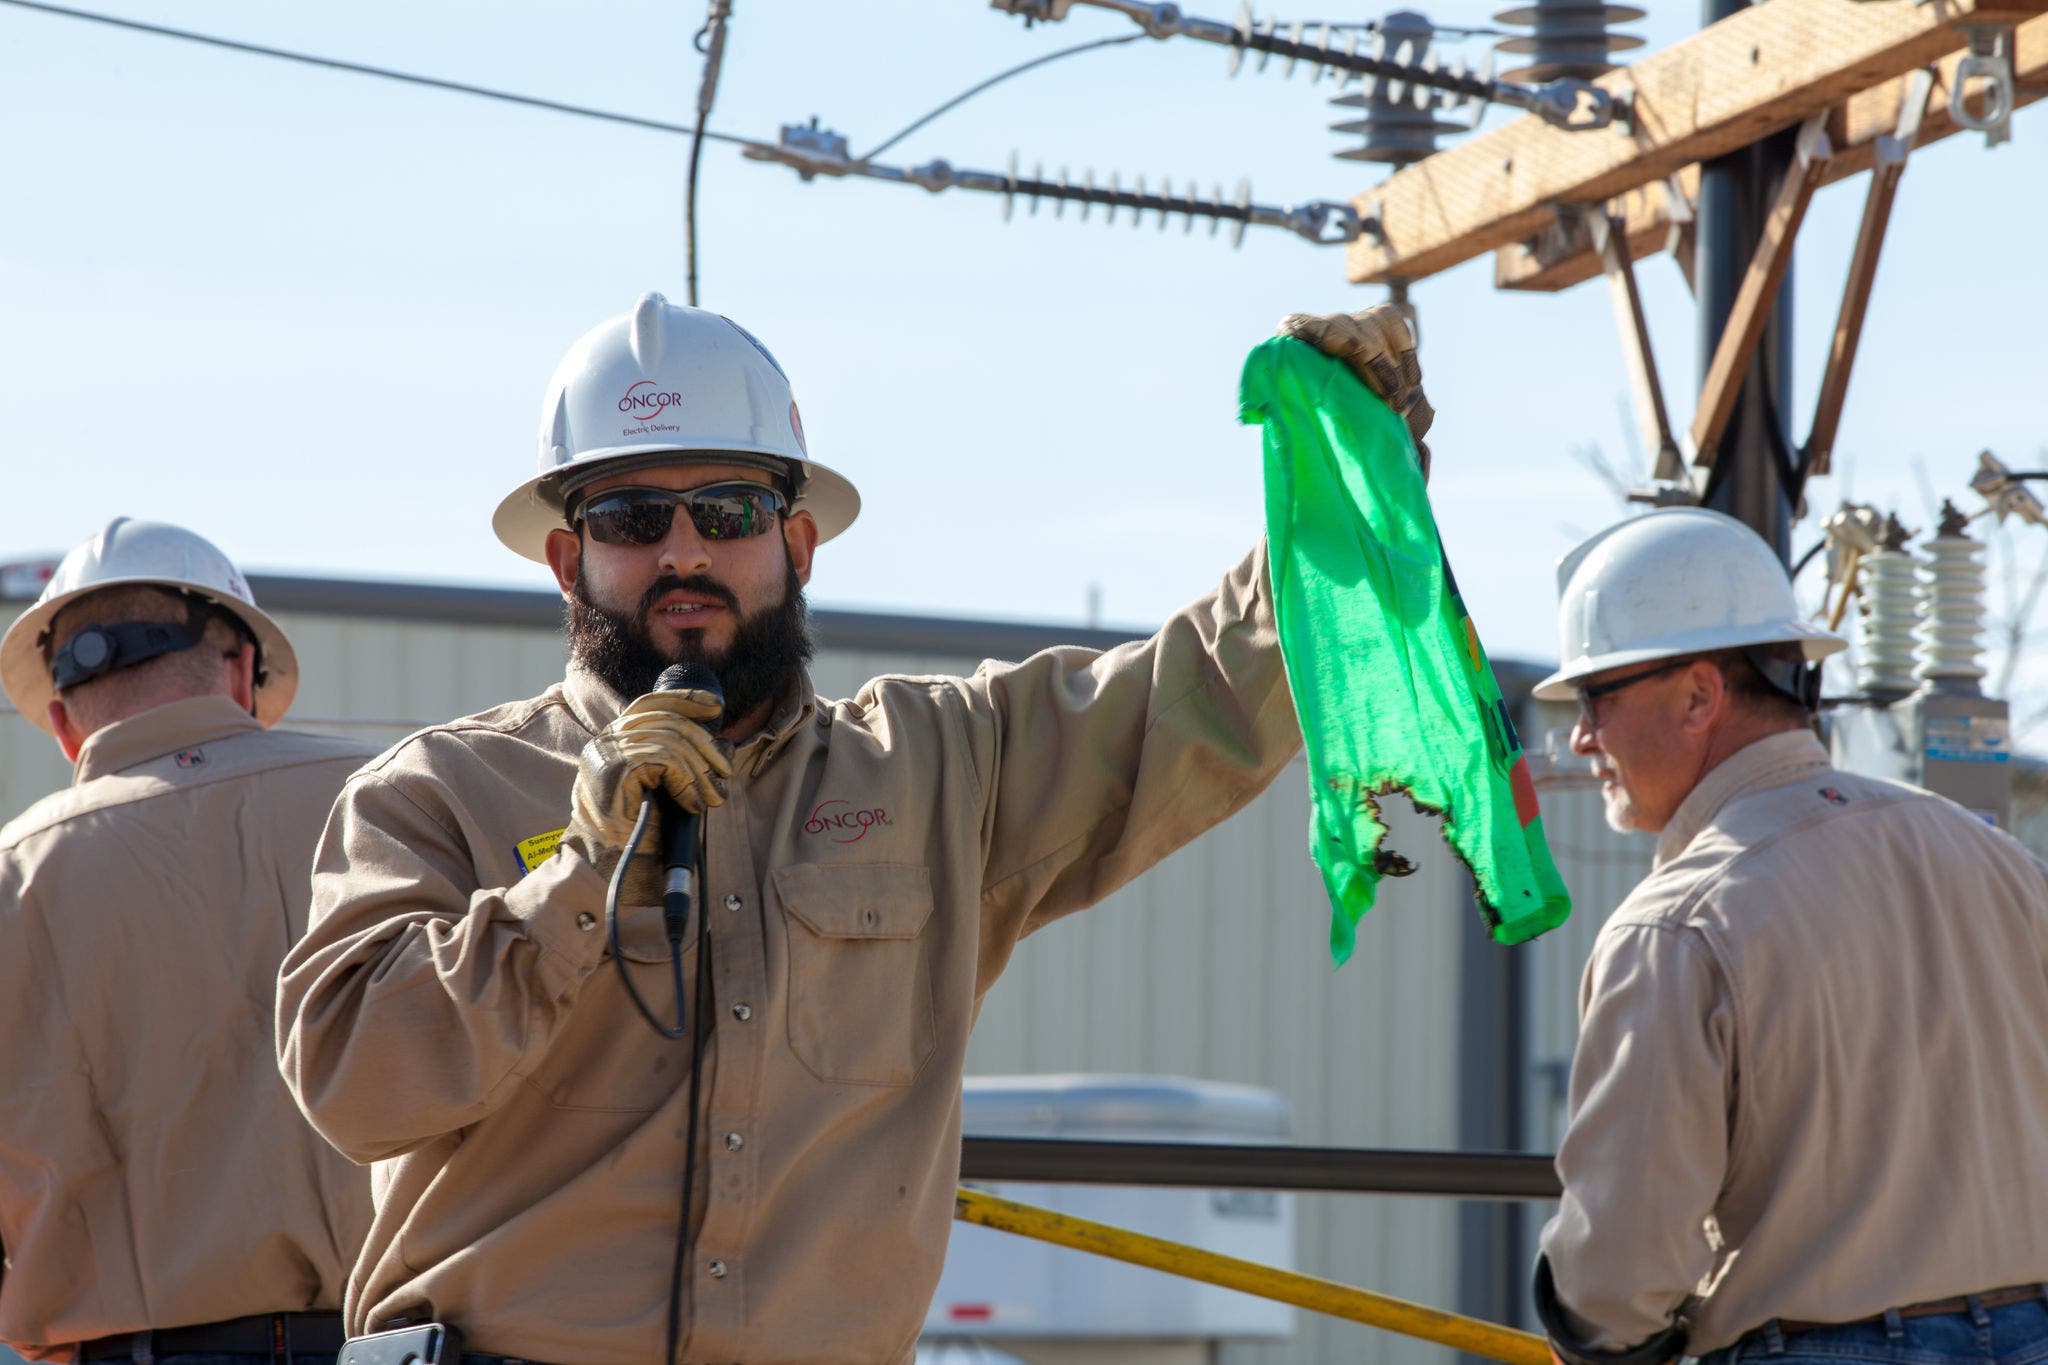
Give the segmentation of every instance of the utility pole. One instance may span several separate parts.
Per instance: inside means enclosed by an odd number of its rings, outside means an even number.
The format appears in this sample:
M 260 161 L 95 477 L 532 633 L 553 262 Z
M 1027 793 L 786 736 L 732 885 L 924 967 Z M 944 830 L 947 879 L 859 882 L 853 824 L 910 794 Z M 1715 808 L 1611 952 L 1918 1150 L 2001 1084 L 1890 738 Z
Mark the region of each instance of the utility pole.
M 1752 357 L 1702 495 L 1703 506 L 1732 515 L 1757 531 L 1788 562 L 1791 527 L 1797 498 L 1797 462 L 1791 435 L 1792 272 L 1788 263 L 1759 345 Z M 1796 129 L 1788 129 L 1702 164 L 1696 208 L 1695 278 L 1701 383 L 1705 384 L 1714 353 L 1733 311 L 1738 290 L 1751 265 L 1780 184 L 1793 167 Z M 1703 28 L 1750 6 L 1751 0 L 1702 0 Z
M 1826 472 L 1890 203 L 1909 150 L 1965 130 L 2000 136 L 2010 111 L 2048 94 L 2048 0 L 1943 0 L 1943 4 L 1851 4 L 1841 0 L 1702 0 L 1699 34 L 1596 79 L 1629 136 L 1564 128 L 1525 116 L 1414 162 L 1351 200 L 1361 227 L 1346 249 L 1349 280 L 1382 284 L 1423 279 L 1492 251 L 1497 288 L 1553 292 L 1605 274 L 1614 297 L 1646 447 L 1660 452 L 1653 498 L 1688 495 L 1633 276 L 1636 261 L 1669 250 L 1695 287 L 1702 366 L 1690 437 L 1691 477 L 1705 504 L 1750 524 L 1784 556 L 1805 470 Z M 1792 440 L 1791 305 L 1786 284 L 1799 227 L 1817 188 L 1869 171 L 1871 180 L 1810 435 Z M 1975 112 L 1963 94 L 1982 82 Z

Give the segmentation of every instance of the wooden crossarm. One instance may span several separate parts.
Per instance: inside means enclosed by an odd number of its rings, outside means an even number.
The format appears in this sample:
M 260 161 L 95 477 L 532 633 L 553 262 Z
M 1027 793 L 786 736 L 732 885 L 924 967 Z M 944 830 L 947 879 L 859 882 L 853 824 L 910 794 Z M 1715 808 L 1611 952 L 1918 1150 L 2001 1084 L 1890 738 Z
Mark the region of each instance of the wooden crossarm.
M 1846 0 L 1770 0 L 1712 24 L 1691 38 L 1601 78 L 1599 85 L 1632 102 L 1634 131 L 1568 132 L 1528 115 L 1409 166 L 1352 201 L 1378 227 L 1347 247 L 1347 277 L 1358 283 L 1424 278 L 1476 256 L 1536 235 L 1551 221 L 1553 204 L 1607 200 L 1790 127 L 1916 67 L 1938 61 L 1965 46 L 1960 23 L 2026 20 L 2048 13 L 2048 0 L 1942 0 L 1929 4 L 1859 4 Z
M 1497 251 L 1494 283 L 1502 289 L 1555 292 L 1599 276 L 1602 261 L 1574 216 Z M 1823 186 L 1871 169 L 1879 138 L 1894 133 L 1909 72 L 1851 96 L 1830 114 L 1827 130 L 1836 153 L 1823 175 Z M 1610 212 L 1622 222 L 1631 257 L 1639 260 L 1665 249 L 1671 237 L 1671 198 L 1663 181 L 1652 181 L 1610 203 Z M 2048 15 L 2017 25 L 2014 47 L 2015 107 L 2024 107 L 2048 95 Z M 1962 131 L 1949 112 L 1949 94 L 1962 53 L 1958 50 L 1938 63 L 1933 92 L 1914 147 L 1923 147 Z M 1694 164 L 1677 173 L 1688 204 L 1697 200 L 1698 168 Z

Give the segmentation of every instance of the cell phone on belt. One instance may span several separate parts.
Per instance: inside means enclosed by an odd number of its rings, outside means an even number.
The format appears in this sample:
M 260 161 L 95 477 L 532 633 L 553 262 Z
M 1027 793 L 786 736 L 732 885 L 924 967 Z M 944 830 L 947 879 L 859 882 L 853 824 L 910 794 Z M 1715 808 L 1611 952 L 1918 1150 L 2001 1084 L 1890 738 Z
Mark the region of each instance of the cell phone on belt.
M 462 1354 L 462 1337 L 459 1329 L 444 1323 L 427 1323 L 370 1334 L 346 1340 L 336 1365 L 459 1365 Z

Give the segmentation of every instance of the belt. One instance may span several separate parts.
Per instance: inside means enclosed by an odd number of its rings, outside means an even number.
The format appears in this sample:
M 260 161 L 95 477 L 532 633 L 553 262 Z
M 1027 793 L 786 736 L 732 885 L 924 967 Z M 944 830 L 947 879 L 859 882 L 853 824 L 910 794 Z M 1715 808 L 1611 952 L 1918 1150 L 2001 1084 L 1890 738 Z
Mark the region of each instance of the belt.
M 1901 1319 L 1973 1312 L 1973 1304 L 1986 1309 L 2005 1306 L 2033 1299 L 2048 1299 L 2048 1285 L 2036 1284 L 2010 1286 L 1975 1295 L 1959 1296 L 1905 1306 L 1892 1311 Z M 1878 1314 L 1849 1322 L 1827 1323 L 1788 1319 L 1776 1320 L 1780 1332 L 1801 1332 L 1833 1327 L 1883 1323 L 1889 1314 Z
M 251 1315 L 220 1322 L 113 1335 L 80 1344 L 76 1359 L 87 1362 L 196 1354 L 239 1354 L 284 1357 L 287 1353 L 334 1356 L 340 1352 L 346 1337 L 339 1311 L 309 1311 Z

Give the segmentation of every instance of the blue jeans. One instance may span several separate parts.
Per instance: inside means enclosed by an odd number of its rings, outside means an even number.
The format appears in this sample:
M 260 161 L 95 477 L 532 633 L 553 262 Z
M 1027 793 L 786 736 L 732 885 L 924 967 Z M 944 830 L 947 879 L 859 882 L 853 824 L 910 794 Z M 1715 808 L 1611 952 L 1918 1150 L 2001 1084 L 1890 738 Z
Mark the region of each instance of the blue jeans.
M 157 1365 L 271 1365 L 275 1358 L 269 1353 L 176 1352 L 156 1354 L 153 1358 Z M 295 1350 L 290 1357 L 291 1365 L 335 1365 L 338 1356 L 332 1351 L 324 1353 Z M 117 1361 L 101 1361 L 97 1365 L 120 1365 Z M 121 1358 L 132 1361 L 133 1357 Z
M 1887 1365 L 1939 1365 L 1943 1362 L 1964 1361 L 1980 1365 L 2048 1365 L 2048 1299 L 2038 1298 L 1976 1311 L 1905 1318 L 1889 1313 L 1884 1320 L 1782 1333 L 1769 1323 L 1733 1344 L 1701 1356 L 1701 1365 Z

